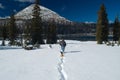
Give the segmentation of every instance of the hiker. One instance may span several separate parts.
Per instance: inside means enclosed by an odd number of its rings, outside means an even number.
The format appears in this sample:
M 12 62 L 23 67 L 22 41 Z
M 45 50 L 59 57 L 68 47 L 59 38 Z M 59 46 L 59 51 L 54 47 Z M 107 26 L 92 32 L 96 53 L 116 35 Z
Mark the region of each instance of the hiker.
M 64 55 L 63 56 L 66 45 L 66 43 L 64 39 L 62 39 L 59 43 L 61 47 L 60 53 L 61 51 L 61 57 L 65 56 Z

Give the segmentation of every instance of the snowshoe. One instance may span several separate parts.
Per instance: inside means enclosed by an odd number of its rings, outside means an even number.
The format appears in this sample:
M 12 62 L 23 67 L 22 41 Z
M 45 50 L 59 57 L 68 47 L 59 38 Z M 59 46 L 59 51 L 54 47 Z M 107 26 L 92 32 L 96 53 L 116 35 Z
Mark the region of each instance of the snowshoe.
M 64 57 L 63 52 L 61 52 L 61 57 Z

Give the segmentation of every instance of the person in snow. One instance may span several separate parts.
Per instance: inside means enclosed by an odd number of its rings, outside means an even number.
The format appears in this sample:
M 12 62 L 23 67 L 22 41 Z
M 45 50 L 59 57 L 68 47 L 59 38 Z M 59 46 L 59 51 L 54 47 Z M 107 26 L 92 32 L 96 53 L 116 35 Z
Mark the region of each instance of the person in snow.
M 66 43 L 64 39 L 62 39 L 59 43 L 61 47 L 61 50 L 60 50 L 62 58 L 64 56 L 65 46 L 66 48 Z

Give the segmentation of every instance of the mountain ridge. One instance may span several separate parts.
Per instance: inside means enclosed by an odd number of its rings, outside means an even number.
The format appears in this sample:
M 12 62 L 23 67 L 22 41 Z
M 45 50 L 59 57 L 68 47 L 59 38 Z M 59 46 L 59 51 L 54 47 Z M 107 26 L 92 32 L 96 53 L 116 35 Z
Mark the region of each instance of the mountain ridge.
M 61 16 L 57 13 L 43 6 L 39 5 L 40 9 L 41 9 L 40 14 L 41 17 L 43 21 L 48 21 L 54 19 L 56 23 L 57 22 L 71 22 L 71 21 Z M 31 5 L 27 7 L 15 14 L 15 18 L 18 19 L 32 19 L 32 11 L 35 4 L 31 4 Z

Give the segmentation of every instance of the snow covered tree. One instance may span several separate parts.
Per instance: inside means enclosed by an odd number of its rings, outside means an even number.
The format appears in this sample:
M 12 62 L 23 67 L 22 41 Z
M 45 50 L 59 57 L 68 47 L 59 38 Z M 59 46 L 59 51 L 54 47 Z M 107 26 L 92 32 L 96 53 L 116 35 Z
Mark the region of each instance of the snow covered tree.
M 57 37 L 56 26 L 54 21 L 50 22 L 48 27 L 47 30 L 47 44 L 53 44 L 57 42 Z
M 106 43 L 108 40 L 108 36 L 109 32 L 107 31 L 109 31 L 108 26 L 108 22 L 106 10 L 104 4 L 102 4 L 98 13 L 97 27 L 96 32 L 96 39 L 98 44 L 102 44 L 104 40 Z
M 9 25 L 9 35 L 10 45 L 14 45 L 15 44 L 15 40 L 17 35 L 17 27 L 16 27 L 14 15 L 11 15 Z
M 32 30 L 31 33 L 32 43 L 33 45 L 37 43 L 39 44 L 43 44 L 44 42 L 42 36 L 42 21 L 40 16 L 40 12 L 41 10 L 39 6 L 39 0 L 36 0 L 35 3 L 34 7 L 33 8 L 33 15 L 31 29 Z
M 114 22 L 113 31 L 113 41 L 115 41 L 115 42 L 119 40 L 119 36 L 120 34 L 119 29 L 120 31 L 119 19 L 118 18 L 120 17 L 117 16 Z

